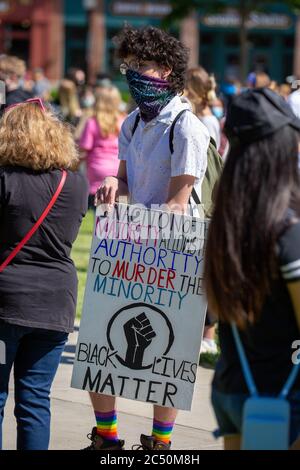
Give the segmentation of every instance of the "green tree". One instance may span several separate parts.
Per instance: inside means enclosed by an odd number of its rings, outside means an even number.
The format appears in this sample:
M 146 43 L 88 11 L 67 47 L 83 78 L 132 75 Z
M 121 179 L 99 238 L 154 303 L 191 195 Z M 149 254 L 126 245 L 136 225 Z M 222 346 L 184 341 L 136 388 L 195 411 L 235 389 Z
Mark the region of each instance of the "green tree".
M 247 75 L 248 55 L 247 43 L 248 37 L 247 21 L 250 13 L 255 10 L 263 10 L 273 4 L 279 3 L 277 0 L 236 0 L 235 6 L 239 13 L 240 14 L 241 22 L 239 33 L 240 39 L 240 72 L 242 80 L 245 81 Z M 181 20 L 182 19 L 195 11 L 200 10 L 212 13 L 213 12 L 219 12 L 228 7 L 228 3 L 224 0 L 171 0 L 172 12 L 165 20 L 165 25 L 168 25 L 175 21 Z M 300 0 L 281 0 L 279 4 L 286 4 L 291 10 L 296 11 L 300 8 Z

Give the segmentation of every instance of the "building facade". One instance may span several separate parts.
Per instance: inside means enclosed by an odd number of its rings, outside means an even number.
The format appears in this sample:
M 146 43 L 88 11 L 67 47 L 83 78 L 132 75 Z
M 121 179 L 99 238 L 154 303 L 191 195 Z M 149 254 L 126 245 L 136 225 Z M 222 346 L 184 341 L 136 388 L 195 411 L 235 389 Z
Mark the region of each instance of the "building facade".
M 296 16 L 286 8 L 279 5 L 266 12 L 252 12 L 247 23 L 248 35 L 247 47 L 248 65 L 248 71 L 261 70 L 266 72 L 276 81 L 283 82 L 286 77 L 294 72 L 295 52 L 295 35 L 297 22 Z M 219 79 L 232 78 L 239 79 L 240 43 L 239 35 L 241 20 L 237 10 L 229 8 L 228 10 L 217 14 L 204 13 L 200 14 L 200 62 L 207 69 L 213 71 Z
M 59 0 L 0 0 L 0 53 L 15 55 L 25 60 L 31 69 L 37 67 L 42 67 L 50 78 L 54 79 L 58 77 L 63 73 L 64 63 L 64 48 L 63 3 Z
M 73 64 L 84 66 L 94 76 L 96 69 L 110 72 L 116 80 L 118 67 L 113 54 L 113 38 L 126 22 L 137 27 L 150 24 L 159 26 L 163 17 L 170 12 L 171 8 L 168 0 L 84 0 L 76 2 L 65 0 L 66 48 L 66 66 Z M 239 39 L 240 21 L 237 6 L 238 0 L 224 1 L 226 7 L 223 12 L 199 11 L 182 21 L 178 30 L 174 29 L 173 33 L 182 39 L 189 47 L 191 52 L 190 65 L 202 64 L 205 68 L 214 73 L 220 81 L 229 78 L 239 78 L 240 37 Z M 265 11 L 253 12 L 250 16 L 247 26 L 248 30 L 248 38 L 247 49 L 249 70 L 261 69 L 270 74 L 272 78 L 278 81 L 282 81 L 289 75 L 300 72 L 300 57 L 299 48 L 294 45 L 300 41 L 300 28 L 298 19 L 290 10 L 279 3 Z M 98 12 L 98 25 L 102 26 L 92 30 L 88 28 L 89 19 L 93 18 L 93 10 Z M 92 51 L 93 45 L 101 43 L 101 48 L 96 51 L 99 55 L 91 68 L 90 62 L 95 55 Z
M 113 38 L 126 22 L 136 27 L 147 25 L 160 26 L 162 20 L 171 10 L 169 0 L 0 0 L 0 53 L 8 53 L 23 57 L 28 63 L 30 68 L 42 66 L 49 78 L 59 79 L 69 67 L 80 67 L 88 72 L 89 78 L 92 82 L 99 71 L 109 72 L 115 80 L 121 79 L 118 73 L 118 64 L 114 57 Z M 222 81 L 227 78 L 239 78 L 240 38 L 239 40 L 240 20 L 237 8 L 238 0 L 223 0 L 226 7 L 223 12 L 198 11 L 180 22 L 179 28 L 174 28 L 172 33 L 181 39 L 190 49 L 190 65 L 202 64 L 208 71 L 214 72 L 218 80 Z M 248 40 L 247 44 L 248 70 L 260 69 L 266 71 L 274 80 L 283 81 L 285 77 L 294 73 L 300 77 L 300 19 L 279 2 L 267 11 L 253 12 L 248 21 Z

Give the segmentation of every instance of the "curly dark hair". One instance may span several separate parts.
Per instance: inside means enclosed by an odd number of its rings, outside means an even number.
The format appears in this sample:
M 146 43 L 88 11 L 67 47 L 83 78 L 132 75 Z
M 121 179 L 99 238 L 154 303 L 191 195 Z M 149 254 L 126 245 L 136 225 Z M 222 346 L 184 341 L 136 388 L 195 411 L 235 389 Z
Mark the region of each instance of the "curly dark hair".
M 117 48 L 116 52 L 118 58 L 123 59 L 132 54 L 138 61 L 154 61 L 159 65 L 170 68 L 172 71 L 168 78 L 173 91 L 177 93 L 182 93 L 184 89 L 188 62 L 188 49 L 178 40 L 160 29 L 150 26 L 144 27 L 140 29 L 135 29 L 129 26 L 125 26 L 123 30 L 114 38 L 114 42 Z

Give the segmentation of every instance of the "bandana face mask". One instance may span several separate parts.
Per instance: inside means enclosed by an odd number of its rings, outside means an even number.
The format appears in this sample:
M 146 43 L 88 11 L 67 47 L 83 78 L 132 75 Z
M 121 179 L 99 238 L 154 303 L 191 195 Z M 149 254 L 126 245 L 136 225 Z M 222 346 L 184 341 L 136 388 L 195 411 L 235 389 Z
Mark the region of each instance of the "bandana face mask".
M 140 110 L 142 119 L 146 122 L 148 122 L 158 116 L 161 111 L 171 100 L 176 95 L 170 88 L 169 81 L 144 75 L 130 69 L 126 71 L 126 76 L 128 83 L 130 92 Z

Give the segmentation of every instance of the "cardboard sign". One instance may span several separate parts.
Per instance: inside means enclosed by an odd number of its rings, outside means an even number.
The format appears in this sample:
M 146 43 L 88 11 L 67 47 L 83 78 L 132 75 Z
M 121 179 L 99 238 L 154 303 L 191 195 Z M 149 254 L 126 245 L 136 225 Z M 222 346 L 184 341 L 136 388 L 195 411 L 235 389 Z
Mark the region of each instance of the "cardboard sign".
M 72 387 L 185 410 L 189 410 L 191 406 L 206 310 L 206 301 L 203 291 L 203 269 L 205 242 L 208 222 L 195 218 L 119 204 L 108 213 L 101 213 L 101 208 L 97 209 L 81 322 L 72 378 Z

